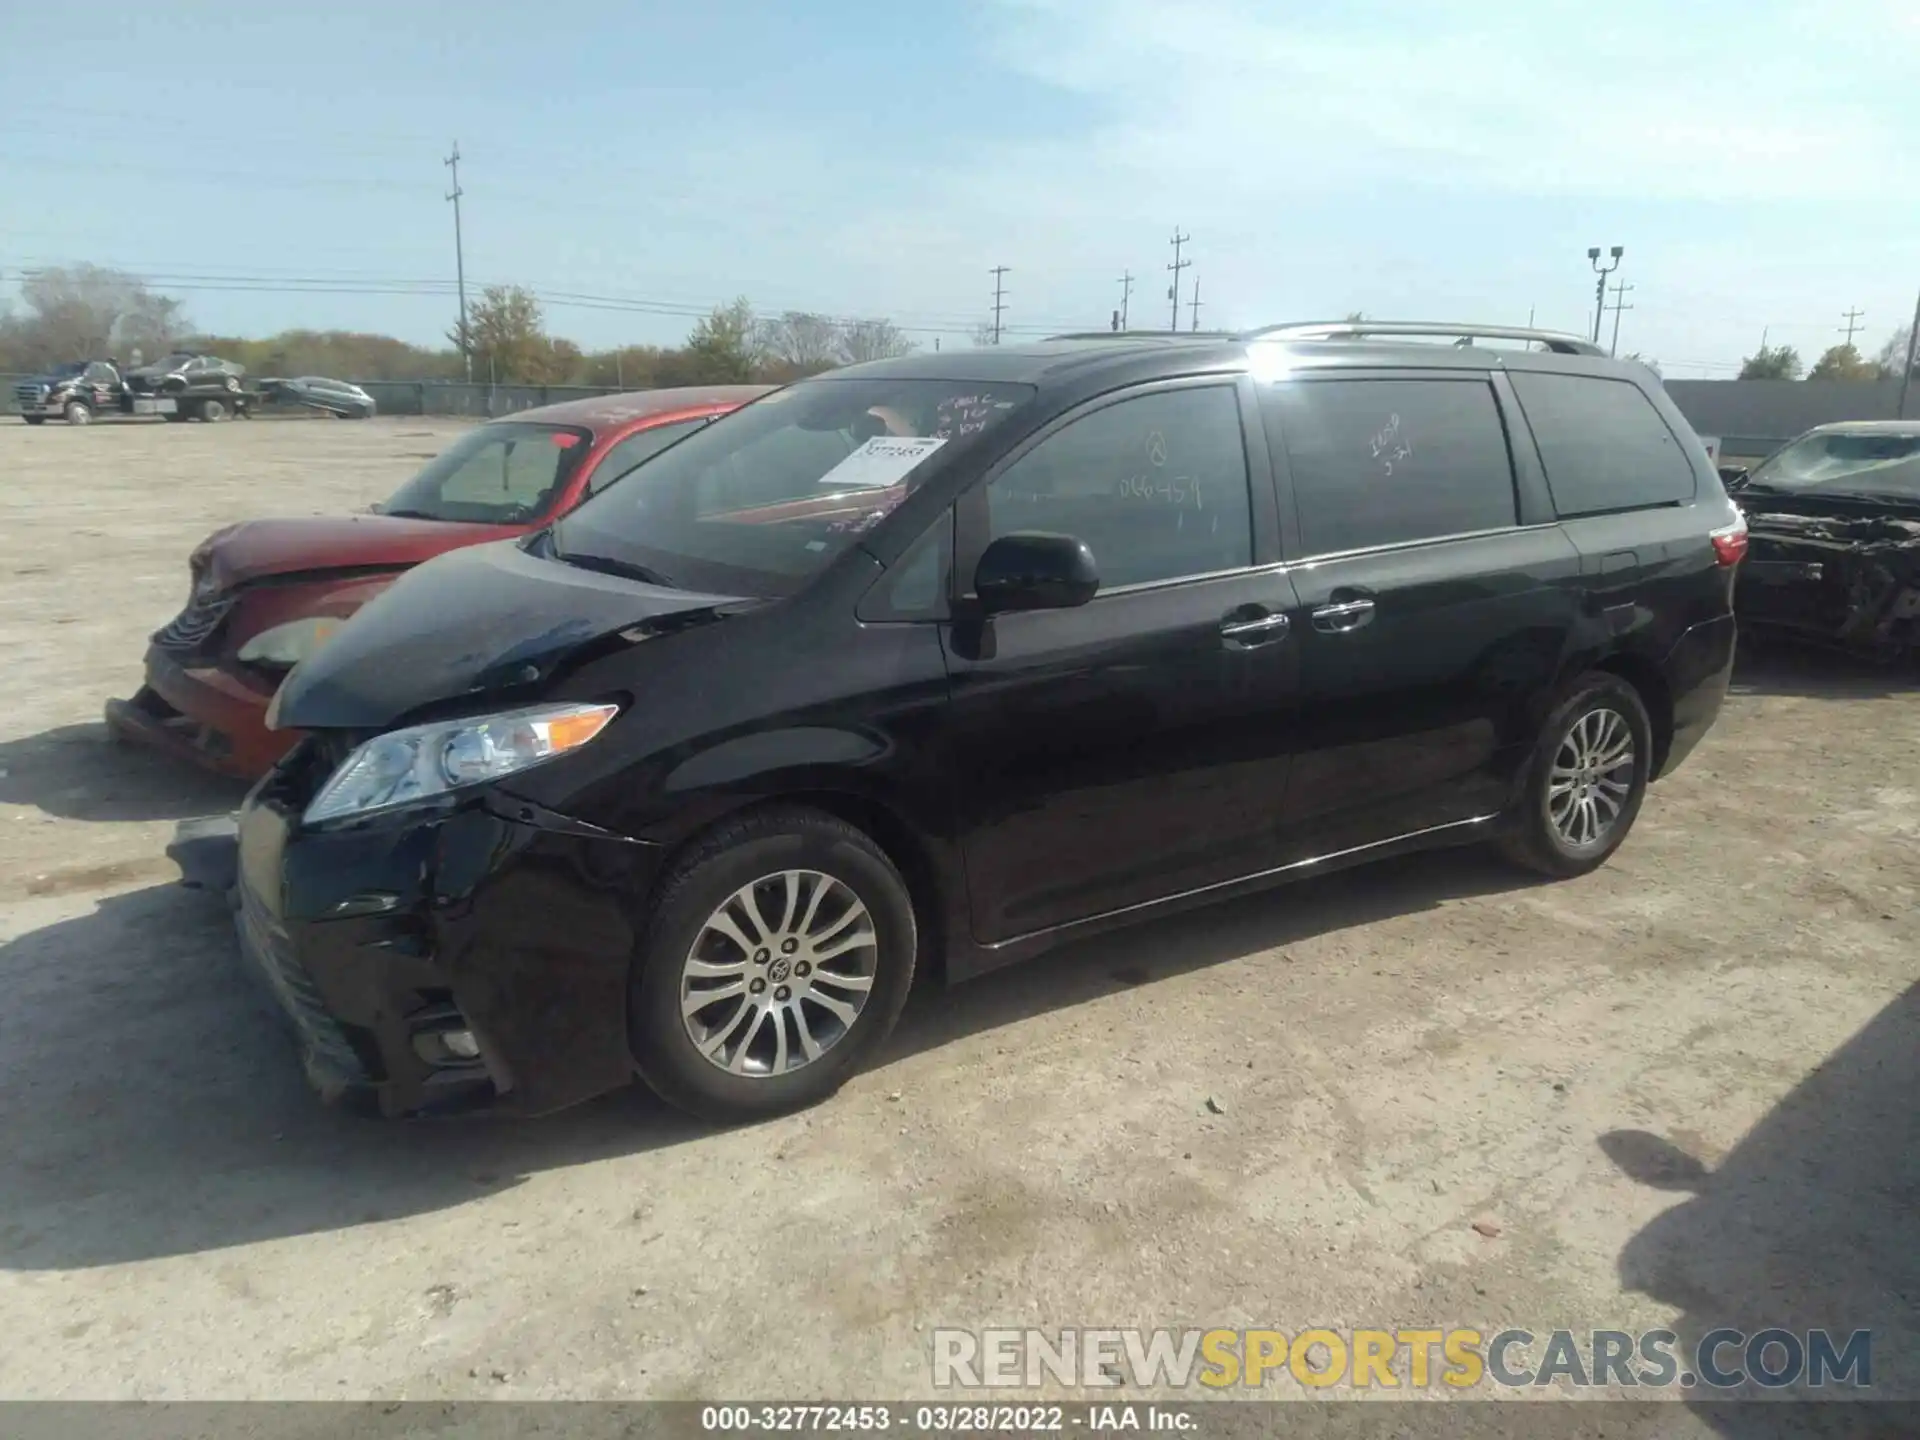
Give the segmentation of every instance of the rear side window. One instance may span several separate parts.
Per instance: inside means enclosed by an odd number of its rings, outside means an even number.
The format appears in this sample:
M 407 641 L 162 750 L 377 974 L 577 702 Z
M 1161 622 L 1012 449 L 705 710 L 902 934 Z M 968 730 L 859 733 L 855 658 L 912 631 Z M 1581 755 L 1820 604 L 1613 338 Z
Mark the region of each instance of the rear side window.
M 1287 454 L 1306 556 L 1511 527 L 1517 518 L 1513 471 L 1504 428 L 1490 385 L 1482 378 L 1350 379 L 1283 383 L 1261 389 L 1261 403 L 1271 445 Z
M 1695 495 L 1695 473 L 1687 453 L 1648 397 L 1632 382 L 1596 377 L 1516 371 L 1510 377 L 1535 437 L 1557 512 L 1566 517 L 1691 502 Z

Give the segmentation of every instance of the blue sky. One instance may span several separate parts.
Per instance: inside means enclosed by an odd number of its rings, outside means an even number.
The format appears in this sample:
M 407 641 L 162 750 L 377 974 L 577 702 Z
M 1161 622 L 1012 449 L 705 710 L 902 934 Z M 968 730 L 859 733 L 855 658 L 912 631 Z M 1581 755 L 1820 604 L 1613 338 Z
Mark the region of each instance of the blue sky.
M 924 342 L 960 343 L 989 312 L 992 265 L 1007 265 L 1008 324 L 1029 331 L 1104 325 L 1131 269 L 1134 323 L 1165 324 L 1170 233 L 1185 230 L 1206 326 L 1343 315 L 1591 324 L 1590 244 L 1626 246 L 1621 346 L 1660 358 L 1672 377 L 1722 374 L 1768 330 L 1812 359 L 1858 306 L 1869 351 L 1911 316 L 1920 273 L 1920 7 L 1909 0 L 1819 2 L 1459 0 L 969 0 L 605 3 L 240 6 L 176 0 L 120 9 L 87 37 L 64 25 L 8 25 L 0 71 L 0 296 L 26 267 L 86 259 L 148 274 L 210 332 L 355 327 L 431 342 L 453 319 L 453 261 L 444 154 L 460 141 L 469 281 L 526 283 L 547 298 L 551 328 L 588 345 L 680 339 L 694 309 L 745 294 L 757 308 L 891 316 Z

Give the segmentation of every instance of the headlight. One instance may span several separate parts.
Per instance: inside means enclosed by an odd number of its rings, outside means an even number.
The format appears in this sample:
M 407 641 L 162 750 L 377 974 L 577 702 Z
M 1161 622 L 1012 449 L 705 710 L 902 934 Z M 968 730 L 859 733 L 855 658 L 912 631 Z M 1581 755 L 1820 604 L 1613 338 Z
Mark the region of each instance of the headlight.
M 493 715 L 428 724 L 391 732 L 364 743 L 349 755 L 307 808 L 304 819 L 311 823 L 395 808 L 515 773 L 581 747 L 596 737 L 619 711 L 612 704 L 576 704 L 535 707 Z
M 338 617 L 309 617 L 270 628 L 251 638 L 237 651 L 240 662 L 278 668 L 290 668 L 319 648 L 344 622 Z

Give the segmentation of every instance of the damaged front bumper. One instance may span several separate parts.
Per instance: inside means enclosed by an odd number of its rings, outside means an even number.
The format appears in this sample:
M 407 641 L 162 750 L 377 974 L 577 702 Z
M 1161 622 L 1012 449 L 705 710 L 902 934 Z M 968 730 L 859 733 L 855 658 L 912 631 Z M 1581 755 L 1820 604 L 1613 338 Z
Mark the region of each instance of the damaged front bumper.
M 1748 512 L 1750 548 L 1739 575 L 1735 609 L 1744 630 L 1790 635 L 1884 661 L 1920 658 L 1920 520 L 1887 515 L 1822 516 L 1756 510 Z
M 483 1110 L 541 1114 L 623 1086 L 633 1074 L 626 1023 L 628 982 L 639 920 L 662 853 L 659 847 L 595 832 L 494 791 L 480 791 L 454 807 L 392 814 L 347 826 L 307 827 L 300 820 L 316 768 L 303 746 L 256 787 L 239 816 L 230 865 L 236 928 L 246 966 L 290 1024 L 309 1082 L 324 1100 L 389 1117 Z M 216 824 L 201 835 L 176 836 L 176 861 L 218 879 Z
M 147 651 L 145 682 L 131 699 L 110 699 L 103 710 L 108 729 L 123 739 L 147 745 L 217 773 L 251 781 L 265 773 L 290 747 L 289 735 L 267 730 L 264 718 L 273 691 L 251 677 L 233 674 L 213 663 L 190 668 L 157 643 Z

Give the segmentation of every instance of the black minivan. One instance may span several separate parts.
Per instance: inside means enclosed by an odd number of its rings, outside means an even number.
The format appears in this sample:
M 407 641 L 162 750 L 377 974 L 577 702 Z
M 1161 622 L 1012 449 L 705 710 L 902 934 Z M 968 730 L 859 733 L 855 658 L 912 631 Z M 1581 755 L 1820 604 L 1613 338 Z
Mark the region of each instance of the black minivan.
M 237 910 L 243 950 L 293 1022 L 314 1085 L 392 1115 L 474 1107 L 541 1112 L 644 1078 L 666 1100 L 719 1122 L 767 1115 L 825 1098 L 882 1045 L 919 969 L 956 982 L 1112 925 L 1416 847 L 1491 840 L 1533 869 L 1570 877 L 1599 866 L 1628 834 L 1648 787 L 1696 746 L 1722 704 L 1734 651 L 1733 582 L 1746 531 L 1699 443 L 1651 373 L 1568 336 L 1474 329 L 1514 344 L 1446 343 L 1458 326 L 1288 326 L 1236 337 L 1113 334 L 877 361 L 791 385 L 696 433 L 541 533 L 445 555 L 405 575 L 290 675 L 270 719 L 307 737 L 250 795 L 239 821 Z

